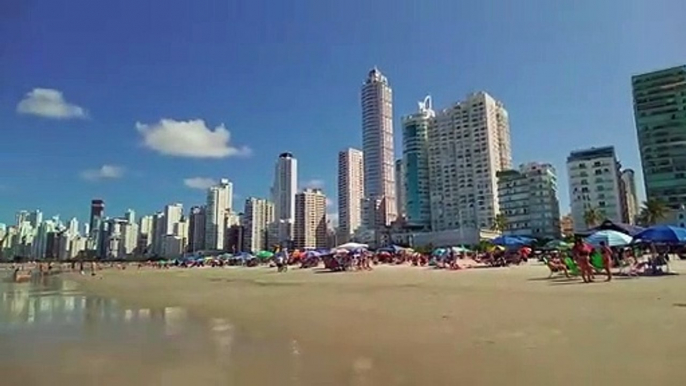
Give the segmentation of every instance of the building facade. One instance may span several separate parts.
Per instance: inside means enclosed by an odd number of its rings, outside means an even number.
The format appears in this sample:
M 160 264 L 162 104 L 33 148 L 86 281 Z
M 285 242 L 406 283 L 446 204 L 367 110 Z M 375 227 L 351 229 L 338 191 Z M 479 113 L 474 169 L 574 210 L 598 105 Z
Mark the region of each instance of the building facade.
M 405 210 L 407 222 L 411 225 L 429 228 L 431 224 L 430 182 L 429 173 L 428 132 L 435 115 L 432 106 L 431 98 L 427 96 L 419 105 L 418 112 L 402 118 L 403 158 L 403 170 Z
M 437 112 L 428 133 L 431 227 L 433 231 L 467 228 L 487 229 L 492 227 L 499 208 L 496 172 L 512 168 L 508 114 L 503 104 L 484 92 L 478 92 L 470 95 L 463 101 Z
M 295 198 L 298 188 L 298 165 L 297 160 L 292 153 L 284 152 L 279 155 L 275 167 L 274 181 L 271 190 L 271 199 L 274 205 L 276 220 L 279 224 L 276 228 L 278 231 L 277 237 L 283 241 L 292 239 L 292 225 L 294 221 L 295 203 Z
M 624 211 L 624 222 L 631 224 L 635 224 L 640 211 L 640 203 L 637 194 L 634 171 L 631 169 L 625 169 L 621 171 L 620 177 L 621 191 L 624 195 L 624 199 L 623 202 L 625 206 Z
M 296 204 L 294 234 L 294 248 L 325 248 L 327 244 L 326 198 L 325 195 L 321 189 L 306 189 L 296 195 Z
M 364 197 L 364 169 L 363 152 L 357 149 L 350 148 L 339 152 L 338 160 L 338 211 L 339 217 L 338 232 L 338 236 L 340 240 L 350 241 L 353 234 L 362 224 L 362 201 Z
M 682 205 L 686 204 L 686 65 L 684 65 L 639 75 L 632 77 L 632 83 L 635 120 L 647 199 L 662 201 L 675 211 Z
M 583 231 L 597 225 L 604 220 L 608 219 L 614 222 L 623 222 L 623 198 L 620 187 L 620 174 L 621 166 L 616 156 L 614 147 L 609 146 L 571 152 L 567 159 L 567 169 L 569 181 L 569 192 L 572 218 L 575 232 Z M 594 224 L 587 223 L 586 213 L 590 211 L 594 212 L 599 215 Z
M 273 248 L 269 243 L 268 233 L 270 224 L 273 224 L 275 219 L 275 205 L 267 200 L 251 197 L 246 200 L 242 220 L 244 248 L 251 252 L 256 253 L 262 250 L 269 250 Z
M 377 216 L 382 218 L 382 222 L 387 225 L 394 221 L 397 216 L 396 199 L 395 194 L 396 188 L 395 179 L 393 121 L 392 90 L 387 79 L 378 69 L 374 68 L 370 71 L 361 91 L 363 152 L 364 152 L 364 188 L 365 196 L 369 198 L 378 199 L 383 203 Z
M 206 232 L 205 228 L 206 222 L 206 211 L 204 206 L 195 206 L 190 209 L 189 215 L 188 248 L 187 247 L 188 252 L 197 252 L 205 249 L 205 238 Z
M 406 192 L 405 171 L 405 167 L 402 158 L 395 161 L 395 168 L 396 198 L 397 218 L 406 218 Z
M 205 220 L 206 220 L 205 229 L 205 248 L 211 250 L 223 250 L 224 246 L 224 235 L 226 227 L 225 223 L 227 214 L 232 211 L 233 189 L 232 183 L 227 179 L 221 179 L 218 185 L 209 188 L 207 196 Z
M 557 239 L 561 236 L 560 215 L 556 171 L 551 164 L 530 163 L 520 166 L 519 170 L 505 170 L 497 172 L 498 182 L 498 195 L 500 212 L 506 220 L 506 225 L 502 232 L 507 235 L 525 236 L 537 238 Z

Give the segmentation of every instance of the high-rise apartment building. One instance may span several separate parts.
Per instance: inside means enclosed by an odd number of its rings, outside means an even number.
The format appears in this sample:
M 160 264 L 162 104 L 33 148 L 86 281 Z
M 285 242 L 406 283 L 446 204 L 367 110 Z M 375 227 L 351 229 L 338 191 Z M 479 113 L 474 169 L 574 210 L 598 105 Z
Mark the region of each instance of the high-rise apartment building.
M 195 252 L 205 249 L 205 237 L 206 233 L 205 229 L 206 219 L 206 212 L 204 206 L 195 206 L 190 209 L 189 216 L 188 246 L 188 252 Z
M 327 244 L 326 202 L 326 197 L 322 190 L 318 189 L 306 189 L 296 195 L 295 225 L 294 228 L 294 247 L 299 248 L 325 248 Z
M 500 212 L 506 220 L 506 226 L 502 234 L 539 238 L 558 239 L 561 233 L 560 224 L 560 214 L 556 172 L 553 166 L 549 164 L 530 163 L 520 166 L 519 170 L 504 170 L 497 172 L 498 182 L 498 195 Z
M 276 225 L 274 225 L 275 233 L 275 237 L 281 242 L 292 240 L 293 234 L 293 228 L 295 205 L 295 197 L 298 187 L 298 175 L 297 160 L 292 153 L 284 152 L 279 155 L 275 167 L 274 179 L 271 191 L 271 198 L 274 205 Z
M 206 217 L 205 238 L 206 248 L 212 250 L 222 250 L 224 246 L 224 235 L 226 227 L 226 215 L 231 212 L 232 208 L 233 190 L 233 184 L 227 179 L 221 179 L 218 185 L 208 188 L 205 219 Z
M 176 224 L 182 220 L 183 216 L 183 205 L 180 203 L 173 203 L 165 206 L 164 211 L 164 218 L 163 233 L 166 235 L 175 235 Z
M 394 166 L 395 170 L 396 196 L 396 203 L 397 213 L 398 217 L 406 218 L 406 194 L 405 171 L 405 167 L 402 158 L 396 160 Z
M 431 204 L 431 226 L 433 231 L 439 231 L 463 228 L 479 229 L 492 227 L 499 208 L 496 172 L 512 168 L 508 114 L 503 104 L 484 92 L 478 92 L 470 95 L 463 101 L 437 112 L 428 132 L 430 196 Z
M 364 175 L 363 152 L 356 149 L 350 148 L 339 152 L 338 160 L 338 206 L 339 222 L 338 227 L 339 237 L 339 241 L 345 242 L 349 241 L 354 233 L 362 224 L 362 201 L 364 197 Z
M 662 201 L 675 211 L 686 202 L 686 65 L 670 68 L 639 75 L 632 77 L 634 112 L 647 199 Z
M 402 118 L 403 158 L 403 171 L 405 211 L 408 224 L 418 226 L 431 227 L 430 183 L 429 172 L 428 132 L 436 113 L 433 111 L 431 97 L 427 96 L 423 101 L 418 103 L 419 107 L 417 112 Z M 396 178 L 400 179 L 397 173 Z
M 380 212 L 376 217 L 381 219 L 382 224 L 388 225 L 395 220 L 397 213 L 395 192 L 396 188 L 395 180 L 393 122 L 392 90 L 387 79 L 378 69 L 374 68 L 370 71 L 361 91 L 363 149 L 364 155 L 364 188 L 365 196 L 381 201 Z
M 143 254 L 150 253 L 151 246 L 154 238 L 153 216 L 148 215 L 140 217 L 138 224 L 138 230 L 137 253 Z
M 624 211 L 625 211 L 624 217 L 625 217 L 624 221 L 630 224 L 635 224 L 640 211 L 640 203 L 637 194 L 634 169 L 625 169 L 621 171 L 620 178 L 620 182 L 622 186 L 621 190 L 625 197 L 623 201 L 625 205 Z
M 275 205 L 269 201 L 262 199 L 251 197 L 246 200 L 242 219 L 243 223 L 243 234 L 244 248 L 256 253 L 262 250 L 269 250 L 273 248 L 269 243 L 268 233 L 270 224 L 274 223 L 275 217 Z
M 582 231 L 597 225 L 604 220 L 608 219 L 618 223 L 623 221 L 623 198 L 620 188 L 620 172 L 621 166 L 616 156 L 614 147 L 608 146 L 571 152 L 567 159 L 567 167 L 569 182 L 569 190 L 572 218 L 575 232 Z M 596 213 L 598 217 L 594 223 L 588 223 L 589 218 L 585 213 Z

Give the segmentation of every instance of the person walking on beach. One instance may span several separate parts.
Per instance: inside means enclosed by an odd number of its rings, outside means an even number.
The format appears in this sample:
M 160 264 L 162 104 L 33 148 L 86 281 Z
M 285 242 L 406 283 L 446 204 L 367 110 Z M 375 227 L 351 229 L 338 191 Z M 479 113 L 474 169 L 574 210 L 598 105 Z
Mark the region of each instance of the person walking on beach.
M 584 283 L 588 283 L 593 282 L 593 278 L 592 267 L 590 263 L 590 247 L 584 243 L 582 239 L 576 239 L 572 252 L 579 268 L 582 279 Z
M 604 241 L 600 242 L 603 265 L 607 277 L 606 281 L 608 282 L 612 280 L 612 274 L 611 270 L 612 264 L 612 258 L 613 254 L 610 248 Z

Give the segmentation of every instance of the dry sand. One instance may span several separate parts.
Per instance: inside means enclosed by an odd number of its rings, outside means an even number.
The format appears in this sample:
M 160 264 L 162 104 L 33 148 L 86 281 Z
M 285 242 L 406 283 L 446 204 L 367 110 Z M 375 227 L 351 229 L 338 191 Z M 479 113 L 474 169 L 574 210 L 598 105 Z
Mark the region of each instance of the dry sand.
M 119 299 L 125 303 L 144 307 L 179 306 L 200 317 L 227 321 L 233 331 L 231 364 L 210 371 L 207 366 L 177 368 L 164 385 L 187 376 L 211 376 L 212 371 L 231 372 L 224 381 L 196 379 L 195 384 L 282 385 L 683 385 L 686 371 L 686 275 L 635 279 L 618 278 L 610 283 L 584 284 L 562 278 L 547 279 L 547 267 L 536 264 L 518 267 L 448 271 L 408 267 L 379 267 L 372 272 L 328 273 L 295 269 L 281 275 L 268 268 L 193 269 L 104 271 L 100 277 L 75 277 L 89 291 Z M 676 261 L 672 268 L 686 272 L 686 264 Z

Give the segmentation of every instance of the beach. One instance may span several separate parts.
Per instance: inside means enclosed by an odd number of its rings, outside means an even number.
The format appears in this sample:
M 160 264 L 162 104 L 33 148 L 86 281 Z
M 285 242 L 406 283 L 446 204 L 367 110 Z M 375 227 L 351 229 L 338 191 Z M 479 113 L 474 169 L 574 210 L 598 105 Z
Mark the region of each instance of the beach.
M 589 284 L 557 277 L 547 281 L 548 269 L 539 263 L 507 268 L 489 268 L 449 271 L 403 266 L 381 266 L 370 272 L 330 273 L 326 271 L 293 269 L 281 275 L 268 268 L 103 270 L 97 277 L 73 275 L 85 290 L 141 307 L 182 307 L 195 317 L 225 320 L 250 343 L 233 355 L 233 384 L 438 385 L 626 384 L 677 385 L 686 377 L 683 361 L 686 354 L 686 276 L 643 277 L 630 279 L 619 277 L 611 283 L 600 282 Z M 686 268 L 683 262 L 672 262 L 672 268 L 678 272 Z

